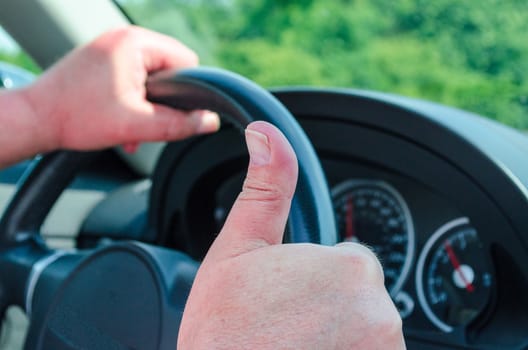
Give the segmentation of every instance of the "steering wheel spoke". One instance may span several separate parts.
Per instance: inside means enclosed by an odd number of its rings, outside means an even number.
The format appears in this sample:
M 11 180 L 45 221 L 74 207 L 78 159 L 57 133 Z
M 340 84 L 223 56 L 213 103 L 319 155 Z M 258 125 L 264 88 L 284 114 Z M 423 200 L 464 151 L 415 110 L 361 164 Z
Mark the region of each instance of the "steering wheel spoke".
M 49 249 L 33 240 L 26 240 L 25 242 L 11 246 L 0 251 L 0 300 L 4 303 L 17 305 L 21 307 L 25 307 L 25 299 L 24 297 L 28 281 L 34 266 L 38 261 L 50 253 Z
M 62 252 L 52 250 L 45 246 L 40 240 L 32 239 L 27 239 L 0 250 L 0 319 L 2 319 L 8 307 L 12 305 L 16 305 L 25 310 L 27 315 L 30 315 L 33 304 L 33 298 L 36 285 L 42 272 L 48 264 L 54 257 L 62 254 Z M 27 236 L 21 234 L 17 237 Z M 56 286 L 61 282 L 58 280 Z

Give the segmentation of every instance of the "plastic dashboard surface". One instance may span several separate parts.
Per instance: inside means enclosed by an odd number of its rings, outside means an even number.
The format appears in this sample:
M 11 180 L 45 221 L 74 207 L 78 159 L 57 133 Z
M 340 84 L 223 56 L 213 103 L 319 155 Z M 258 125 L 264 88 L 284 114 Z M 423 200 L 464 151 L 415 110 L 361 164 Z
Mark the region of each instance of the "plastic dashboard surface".
M 409 349 L 442 348 L 514 349 L 527 347 L 528 311 L 528 248 L 528 167 L 525 159 L 528 155 L 528 140 L 517 132 L 467 113 L 442 106 L 389 95 L 352 91 L 283 90 L 274 93 L 298 119 L 313 143 L 320 158 L 333 194 L 335 213 L 342 240 L 367 242 L 376 252 L 384 265 L 387 286 L 402 316 Z M 228 127 L 213 135 L 169 144 L 161 156 L 154 174 L 148 210 L 148 221 L 159 243 L 187 252 L 196 259 L 203 258 L 241 187 L 248 156 L 242 138 L 237 130 Z

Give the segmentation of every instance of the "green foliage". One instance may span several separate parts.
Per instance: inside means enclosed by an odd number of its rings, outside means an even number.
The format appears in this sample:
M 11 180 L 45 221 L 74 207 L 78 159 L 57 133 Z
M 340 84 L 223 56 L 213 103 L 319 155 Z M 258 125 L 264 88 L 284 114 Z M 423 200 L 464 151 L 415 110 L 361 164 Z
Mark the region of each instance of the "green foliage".
M 336 86 L 380 90 L 427 99 L 477 112 L 519 128 L 528 128 L 528 15 L 528 2 L 524 0 L 491 0 L 469 1 L 447 0 L 281 0 L 120 0 L 132 16 L 141 24 L 177 37 L 197 51 L 205 63 L 222 66 L 240 73 L 266 86 L 299 85 Z
M 229 69 L 249 77 L 265 86 L 286 85 L 306 85 L 307 81 L 314 85 L 321 85 L 326 82 L 322 73 L 322 65 L 320 60 L 300 49 L 290 46 L 279 46 L 272 44 L 265 40 L 260 40 L 239 40 L 228 47 L 219 51 L 219 58 L 221 62 L 225 62 L 224 66 Z
M 152 1 L 141 1 L 125 2 L 126 10 L 132 14 L 141 14 L 141 25 L 149 28 L 153 28 L 157 31 L 177 38 L 197 52 L 201 59 L 201 61 L 211 65 L 217 63 L 213 55 L 213 51 L 216 46 L 216 39 L 215 34 L 207 21 L 196 19 L 196 13 L 192 11 L 195 7 L 190 7 L 185 4 L 177 7 L 170 1 L 150 0 Z

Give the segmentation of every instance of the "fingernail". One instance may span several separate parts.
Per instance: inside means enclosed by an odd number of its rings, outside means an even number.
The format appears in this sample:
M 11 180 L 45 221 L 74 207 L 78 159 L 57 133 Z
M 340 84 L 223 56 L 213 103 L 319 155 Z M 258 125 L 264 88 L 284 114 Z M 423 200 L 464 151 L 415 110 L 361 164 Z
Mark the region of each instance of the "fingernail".
M 201 134 L 210 133 L 214 132 L 218 130 L 220 126 L 220 119 L 217 113 L 212 112 L 208 111 L 195 111 L 191 113 L 191 118 L 196 118 L 198 123 L 197 128 L 197 132 Z
M 269 164 L 271 158 L 271 154 L 268 137 L 264 134 L 254 130 L 246 129 L 245 131 L 246 141 L 248 149 L 250 156 L 250 163 L 254 165 L 260 166 L 264 165 Z

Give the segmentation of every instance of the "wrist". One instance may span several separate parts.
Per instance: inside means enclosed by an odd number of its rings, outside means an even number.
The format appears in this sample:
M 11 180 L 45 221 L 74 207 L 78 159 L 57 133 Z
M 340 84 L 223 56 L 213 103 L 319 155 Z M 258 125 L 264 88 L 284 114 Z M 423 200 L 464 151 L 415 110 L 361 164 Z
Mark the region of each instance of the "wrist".
M 32 126 L 28 131 L 28 136 L 32 137 L 33 146 L 37 153 L 43 153 L 55 150 L 61 148 L 61 127 L 60 122 L 57 116 L 57 111 L 53 106 L 59 103 L 58 98 L 51 93 L 52 90 L 47 87 L 43 83 L 42 78 L 33 84 L 17 91 L 27 110 L 27 119 Z
M 10 90 L 8 91 L 0 91 L 0 123 L 1 127 L 0 132 L 0 141 L 2 145 L 0 152 L 0 167 L 6 166 L 21 160 L 32 156 L 39 152 L 35 144 L 33 134 L 34 124 L 31 120 L 34 112 L 27 102 L 23 95 L 22 90 Z
M 29 158 L 38 154 L 56 149 L 59 144 L 57 134 L 51 125 L 54 122 L 46 120 L 46 115 L 37 103 L 32 100 L 31 87 L 21 89 L 0 91 L 0 126 L 0 140 L 2 143 L 2 148 L 0 151 L 0 167 L 6 166 L 24 159 Z

